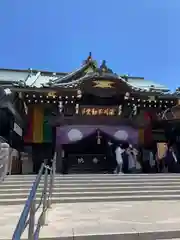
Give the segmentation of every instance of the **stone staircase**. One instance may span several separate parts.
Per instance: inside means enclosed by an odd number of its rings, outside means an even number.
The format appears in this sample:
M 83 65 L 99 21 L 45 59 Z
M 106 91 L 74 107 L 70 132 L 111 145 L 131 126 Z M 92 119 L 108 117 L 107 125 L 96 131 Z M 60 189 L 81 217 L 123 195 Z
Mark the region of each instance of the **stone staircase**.
M 74 175 L 75 174 L 103 174 L 108 172 L 107 169 L 103 168 L 98 169 L 94 169 L 93 167 L 80 168 L 79 166 L 75 165 L 76 166 L 72 166 L 68 171 L 68 174 Z
M 143 174 L 125 175 L 91 174 L 78 174 L 74 175 L 56 175 L 52 203 L 96 202 L 129 201 L 161 200 L 180 200 L 180 174 L 151 174 L 147 175 Z M 13 205 L 24 204 L 36 175 L 13 175 L 7 177 L 4 182 L 0 186 L 0 205 Z M 43 185 L 43 179 L 37 193 L 37 202 L 40 198 Z
M 46 225 L 41 229 L 39 239 L 46 240 L 57 240 L 74 239 L 81 240 L 85 238 L 95 240 L 104 240 L 109 239 L 113 240 L 120 239 L 126 239 L 130 240 L 137 239 L 174 239 L 180 237 L 180 221 L 179 217 L 180 211 L 180 202 L 175 200 L 180 200 L 180 174 L 146 174 L 127 175 L 89 174 L 72 175 L 55 175 L 55 184 L 52 209 L 48 210 Z M 0 239 L 7 240 L 12 239 L 12 234 L 21 213 L 34 179 L 35 175 L 13 175 L 7 177 L 4 182 L 0 184 L 0 209 L 1 213 L 0 218 Z M 37 193 L 37 200 L 40 199 L 41 190 L 43 187 L 43 179 Z M 21 238 L 27 240 L 27 229 Z

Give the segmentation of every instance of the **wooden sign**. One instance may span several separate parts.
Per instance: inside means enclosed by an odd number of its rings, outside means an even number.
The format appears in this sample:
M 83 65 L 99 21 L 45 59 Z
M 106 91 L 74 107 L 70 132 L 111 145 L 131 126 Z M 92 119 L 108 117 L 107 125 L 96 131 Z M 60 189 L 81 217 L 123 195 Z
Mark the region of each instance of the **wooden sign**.
M 98 108 L 88 107 L 84 107 L 82 108 L 81 109 L 81 113 L 82 115 L 93 116 L 115 116 L 117 112 L 116 108 L 107 108 L 109 107 L 103 108 Z

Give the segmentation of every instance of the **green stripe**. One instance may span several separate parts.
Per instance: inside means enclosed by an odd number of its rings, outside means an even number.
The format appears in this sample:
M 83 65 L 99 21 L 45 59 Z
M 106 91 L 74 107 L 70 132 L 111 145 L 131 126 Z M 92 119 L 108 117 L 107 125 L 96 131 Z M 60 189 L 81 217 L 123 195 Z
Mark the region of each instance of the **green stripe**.
M 52 127 L 48 124 L 47 120 L 49 115 L 50 115 L 49 109 L 44 109 L 44 116 L 43 131 L 43 141 L 44 143 L 48 143 L 52 141 Z

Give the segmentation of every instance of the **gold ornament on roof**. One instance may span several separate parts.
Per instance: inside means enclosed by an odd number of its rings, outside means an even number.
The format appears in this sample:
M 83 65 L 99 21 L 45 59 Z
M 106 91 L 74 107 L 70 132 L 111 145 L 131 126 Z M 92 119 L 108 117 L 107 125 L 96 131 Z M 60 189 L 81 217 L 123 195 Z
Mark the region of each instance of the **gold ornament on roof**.
M 49 97 L 56 97 L 56 92 L 50 92 L 46 95 Z
M 100 81 L 97 80 L 92 82 L 96 85 L 93 86 L 96 88 L 114 88 L 113 84 L 115 83 L 112 81 L 98 80 Z

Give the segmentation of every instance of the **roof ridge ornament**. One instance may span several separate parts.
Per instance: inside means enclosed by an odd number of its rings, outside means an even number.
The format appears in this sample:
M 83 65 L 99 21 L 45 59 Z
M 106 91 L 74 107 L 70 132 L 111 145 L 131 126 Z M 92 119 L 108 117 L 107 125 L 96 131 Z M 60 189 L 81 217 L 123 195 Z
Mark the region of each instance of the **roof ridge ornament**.
M 86 60 L 85 59 L 85 64 L 87 64 L 91 62 L 92 62 L 92 53 L 90 51 L 89 54 Z
M 87 58 L 85 58 L 87 59 L 83 61 L 83 65 L 92 64 L 93 66 L 93 67 L 97 68 L 97 63 L 94 59 L 93 61 L 92 54 L 92 52 L 89 52 L 89 54 Z
M 85 65 L 91 63 L 93 61 L 92 58 L 92 53 L 90 51 L 89 54 L 87 58 L 85 59 L 87 60 L 83 60 L 83 65 Z
M 106 60 L 102 60 L 102 62 L 99 68 L 100 70 L 100 72 L 105 73 L 113 73 L 112 69 L 108 68 L 107 63 L 106 65 Z
M 106 60 L 102 60 L 102 62 L 100 66 L 100 68 L 103 72 L 107 72 L 108 69 L 106 64 Z

